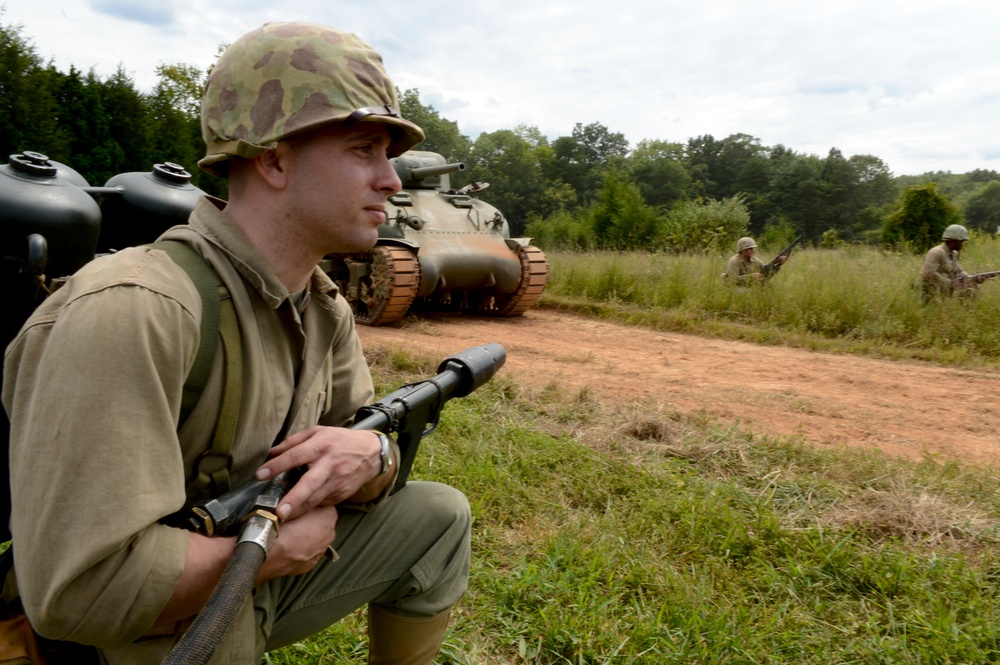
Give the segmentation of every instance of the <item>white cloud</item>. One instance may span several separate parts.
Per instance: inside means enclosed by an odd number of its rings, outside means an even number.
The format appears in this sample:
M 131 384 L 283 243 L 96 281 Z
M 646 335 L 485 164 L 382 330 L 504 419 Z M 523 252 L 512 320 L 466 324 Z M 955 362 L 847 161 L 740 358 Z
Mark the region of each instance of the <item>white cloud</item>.
M 214 61 L 218 46 L 269 20 L 308 20 L 353 30 L 380 50 L 398 87 L 420 89 L 421 97 L 468 135 L 532 124 L 551 138 L 569 134 L 575 124 L 598 122 L 626 135 L 633 145 L 644 138 L 682 141 L 707 133 L 719 138 L 738 132 L 753 135 L 764 143 L 824 155 L 834 146 L 846 154 L 871 154 L 882 158 L 896 174 L 941 170 L 962 172 L 978 168 L 1000 169 L 1000 145 L 994 137 L 1000 99 L 996 85 L 1000 43 L 993 34 L 1000 23 L 1000 4 L 981 0 L 957 0 L 944 4 L 927 0 L 841 0 L 835 3 L 803 3 L 799 0 L 633 0 L 627 4 L 593 0 L 535 2 L 472 0 L 449 6 L 393 0 L 371 0 L 366 3 L 331 3 L 325 0 L 175 0 L 166 4 L 149 0 L 7 0 L 4 24 L 20 23 L 40 54 L 65 71 L 71 65 L 107 76 L 121 63 L 143 90 L 153 86 L 157 64 L 182 62 L 204 68 Z

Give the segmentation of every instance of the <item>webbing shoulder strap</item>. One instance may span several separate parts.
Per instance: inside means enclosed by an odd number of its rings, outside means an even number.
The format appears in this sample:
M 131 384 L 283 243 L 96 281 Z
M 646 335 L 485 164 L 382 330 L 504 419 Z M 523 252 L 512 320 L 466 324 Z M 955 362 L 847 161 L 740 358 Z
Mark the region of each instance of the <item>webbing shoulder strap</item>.
M 191 278 L 201 297 L 203 309 L 200 325 L 200 342 L 194 364 L 184 384 L 178 430 L 195 407 L 207 383 L 220 337 L 224 353 L 225 369 L 224 393 L 211 447 L 198 458 L 198 465 L 187 486 L 188 496 L 197 496 L 211 486 L 213 493 L 222 494 L 230 489 L 229 473 L 232 463 L 231 453 L 235 440 L 242 386 L 242 352 L 239 328 L 231 295 L 223 281 L 203 257 L 188 244 L 178 241 L 167 240 L 154 243 L 150 247 L 166 252 Z

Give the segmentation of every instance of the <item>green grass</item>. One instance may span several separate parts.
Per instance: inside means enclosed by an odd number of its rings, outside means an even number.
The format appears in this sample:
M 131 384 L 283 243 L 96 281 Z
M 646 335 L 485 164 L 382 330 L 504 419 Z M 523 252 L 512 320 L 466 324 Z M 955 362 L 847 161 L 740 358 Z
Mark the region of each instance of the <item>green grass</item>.
M 850 246 L 836 250 L 796 248 L 786 266 L 763 289 L 739 290 L 724 286 L 720 278 L 728 256 L 593 252 L 548 252 L 551 278 L 539 306 L 564 309 L 626 323 L 708 336 L 897 359 L 918 359 L 953 365 L 988 365 L 1000 360 L 1000 279 L 985 282 L 974 300 L 951 299 L 924 305 L 914 284 L 922 263 L 922 256 L 884 252 L 871 248 Z M 1000 239 L 981 235 L 968 244 L 961 260 L 969 273 L 1000 269 Z M 763 249 L 760 255 L 768 260 L 777 249 Z
M 413 477 L 448 482 L 468 494 L 474 514 L 471 589 L 458 607 L 439 662 L 460 664 L 769 663 L 977 663 L 1000 661 L 1000 498 L 995 471 L 933 461 L 906 462 L 876 452 L 816 450 L 803 441 L 722 428 L 701 416 L 598 403 L 587 390 L 566 395 L 556 383 L 535 392 L 520 387 L 502 373 L 468 397 L 447 403 L 439 429 L 422 443 Z M 365 663 L 364 615 L 357 613 L 322 634 L 271 655 L 271 663 Z M 369 348 L 380 395 L 402 383 L 433 375 L 439 359 L 412 357 L 390 347 Z

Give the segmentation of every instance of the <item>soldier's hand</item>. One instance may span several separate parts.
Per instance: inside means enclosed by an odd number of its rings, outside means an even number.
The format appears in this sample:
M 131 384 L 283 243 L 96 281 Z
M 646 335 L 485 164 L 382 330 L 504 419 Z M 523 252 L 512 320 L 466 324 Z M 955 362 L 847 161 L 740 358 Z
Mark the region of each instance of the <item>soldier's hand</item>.
M 277 514 L 283 519 L 294 518 L 320 505 L 333 505 L 346 500 L 357 492 L 363 485 L 381 472 L 380 449 L 379 439 L 370 431 L 320 426 L 316 426 L 291 435 L 270 451 L 270 458 L 257 472 L 256 479 L 265 479 L 292 468 L 305 465 L 309 468 L 285 496 Z

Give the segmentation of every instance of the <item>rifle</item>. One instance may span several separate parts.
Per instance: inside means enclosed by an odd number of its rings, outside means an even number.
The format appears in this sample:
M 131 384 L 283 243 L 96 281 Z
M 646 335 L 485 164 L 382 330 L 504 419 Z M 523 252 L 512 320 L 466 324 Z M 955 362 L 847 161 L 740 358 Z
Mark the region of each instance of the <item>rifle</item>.
M 278 521 L 275 512 L 285 493 L 304 471 L 294 468 L 265 481 L 251 481 L 219 497 L 194 506 L 187 524 L 194 530 L 205 535 L 231 535 L 239 533 L 236 550 L 222 577 L 202 611 L 167 656 L 165 664 L 188 665 L 207 662 L 217 649 L 243 603 L 270 548 L 277 536 Z M 438 374 L 432 378 L 403 386 L 376 402 L 358 409 L 351 429 L 380 431 L 385 434 L 396 433 L 400 454 L 399 469 L 391 494 L 405 486 L 421 439 L 436 430 L 443 406 L 449 399 L 466 396 L 490 380 L 505 362 L 506 352 L 500 344 L 491 343 L 468 349 L 445 359 L 438 367 Z
M 952 280 L 952 287 L 961 287 L 969 283 L 978 284 L 988 279 L 1000 276 L 1000 271 L 993 271 L 958 277 Z
M 782 256 L 788 256 L 793 248 L 803 239 L 804 235 L 800 235 L 779 253 L 768 263 L 763 266 L 761 271 L 765 278 L 769 277 L 780 269 L 781 264 L 775 264 L 775 261 Z

